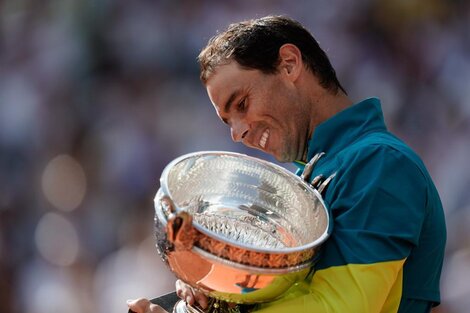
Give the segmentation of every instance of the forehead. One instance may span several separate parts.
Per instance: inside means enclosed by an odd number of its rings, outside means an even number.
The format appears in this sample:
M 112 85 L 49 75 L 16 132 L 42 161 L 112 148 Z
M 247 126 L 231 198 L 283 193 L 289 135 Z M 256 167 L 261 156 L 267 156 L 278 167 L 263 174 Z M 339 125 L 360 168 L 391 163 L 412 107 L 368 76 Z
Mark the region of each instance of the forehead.
M 206 88 L 210 99 L 214 106 L 218 108 L 228 101 L 230 96 L 237 92 L 239 92 L 249 86 L 252 78 L 257 71 L 255 70 L 250 70 L 242 68 L 237 62 L 231 61 L 229 63 L 217 66 L 214 72 L 210 76 L 206 83 Z

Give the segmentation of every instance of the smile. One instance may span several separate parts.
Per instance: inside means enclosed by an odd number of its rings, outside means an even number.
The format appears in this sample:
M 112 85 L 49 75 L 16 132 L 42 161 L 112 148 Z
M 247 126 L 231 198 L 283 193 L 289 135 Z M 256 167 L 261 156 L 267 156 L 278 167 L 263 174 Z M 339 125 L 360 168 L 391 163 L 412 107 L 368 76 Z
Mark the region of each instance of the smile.
M 266 130 L 265 130 L 261 137 L 261 138 L 259 142 L 259 146 L 264 149 L 266 145 L 266 143 L 269 137 L 269 129 L 268 129 Z

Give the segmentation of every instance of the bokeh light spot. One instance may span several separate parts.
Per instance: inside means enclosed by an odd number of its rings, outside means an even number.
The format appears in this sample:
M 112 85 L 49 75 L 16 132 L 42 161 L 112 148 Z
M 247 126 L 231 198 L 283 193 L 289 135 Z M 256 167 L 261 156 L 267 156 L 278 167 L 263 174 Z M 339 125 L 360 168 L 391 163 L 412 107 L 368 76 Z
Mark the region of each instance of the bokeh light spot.
M 44 170 L 42 178 L 42 189 L 47 200 L 55 207 L 64 211 L 71 211 L 75 209 L 81 204 L 86 192 L 86 178 L 85 173 L 81 165 L 75 159 L 68 155 L 59 155 L 50 161 Z
M 40 220 L 36 228 L 35 235 L 35 242 L 38 250 L 42 257 L 54 265 L 63 266 L 68 266 L 74 263 L 77 258 L 79 250 L 79 240 L 76 229 L 72 223 L 60 215 L 59 214 L 50 212 L 45 214 Z

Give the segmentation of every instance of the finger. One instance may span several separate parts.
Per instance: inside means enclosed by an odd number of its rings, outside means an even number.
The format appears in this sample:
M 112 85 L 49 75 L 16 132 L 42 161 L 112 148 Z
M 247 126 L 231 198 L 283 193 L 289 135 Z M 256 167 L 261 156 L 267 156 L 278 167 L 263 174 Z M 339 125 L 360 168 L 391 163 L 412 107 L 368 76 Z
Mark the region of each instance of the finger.
M 176 295 L 180 298 L 182 298 L 182 290 L 181 289 L 177 289 L 176 291 Z
M 148 310 L 150 306 L 150 302 L 148 299 L 140 298 L 139 299 L 131 300 L 127 300 L 127 304 L 130 310 L 136 313 L 147 313 Z
M 186 303 L 190 305 L 194 305 L 195 301 L 195 297 L 192 288 L 188 287 L 187 286 L 185 294 L 185 298 L 184 299 Z
M 127 303 L 130 310 L 136 313 L 169 313 L 161 307 L 155 304 L 151 303 L 148 299 L 140 298 L 141 299 L 131 300 L 127 300 Z
M 194 290 L 194 293 L 195 299 L 200 306 L 201 308 L 206 309 L 208 306 L 208 299 L 206 295 L 201 292 Z
M 184 292 L 184 287 L 182 281 L 178 279 L 175 284 L 176 293 L 179 298 L 184 299 L 183 290 Z
M 181 280 L 177 280 L 175 284 L 176 288 L 176 294 L 187 303 L 191 305 L 193 305 L 195 301 L 194 293 L 192 288 Z
M 154 304 L 150 304 L 150 305 L 148 313 L 168 313 L 168 312 L 158 305 Z

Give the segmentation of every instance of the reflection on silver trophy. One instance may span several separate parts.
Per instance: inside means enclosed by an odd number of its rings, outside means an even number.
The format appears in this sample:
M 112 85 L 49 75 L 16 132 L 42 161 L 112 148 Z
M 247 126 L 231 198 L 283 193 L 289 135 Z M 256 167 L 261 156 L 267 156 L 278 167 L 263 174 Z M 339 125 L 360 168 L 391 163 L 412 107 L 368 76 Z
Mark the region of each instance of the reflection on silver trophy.
M 178 278 L 210 297 L 210 306 L 205 312 L 241 312 L 245 306 L 276 299 L 295 283 L 305 278 L 311 270 L 318 248 L 328 238 L 330 230 L 330 217 L 320 194 L 330 179 L 314 179 L 315 187 L 306 182 L 313 164 L 308 164 L 301 178 L 285 169 L 272 163 L 237 153 L 223 152 L 199 152 L 182 156 L 171 162 L 162 173 L 160 188 L 155 198 L 155 221 L 158 252 L 164 261 Z M 204 312 L 201 308 L 180 301 L 175 305 L 174 312 Z

